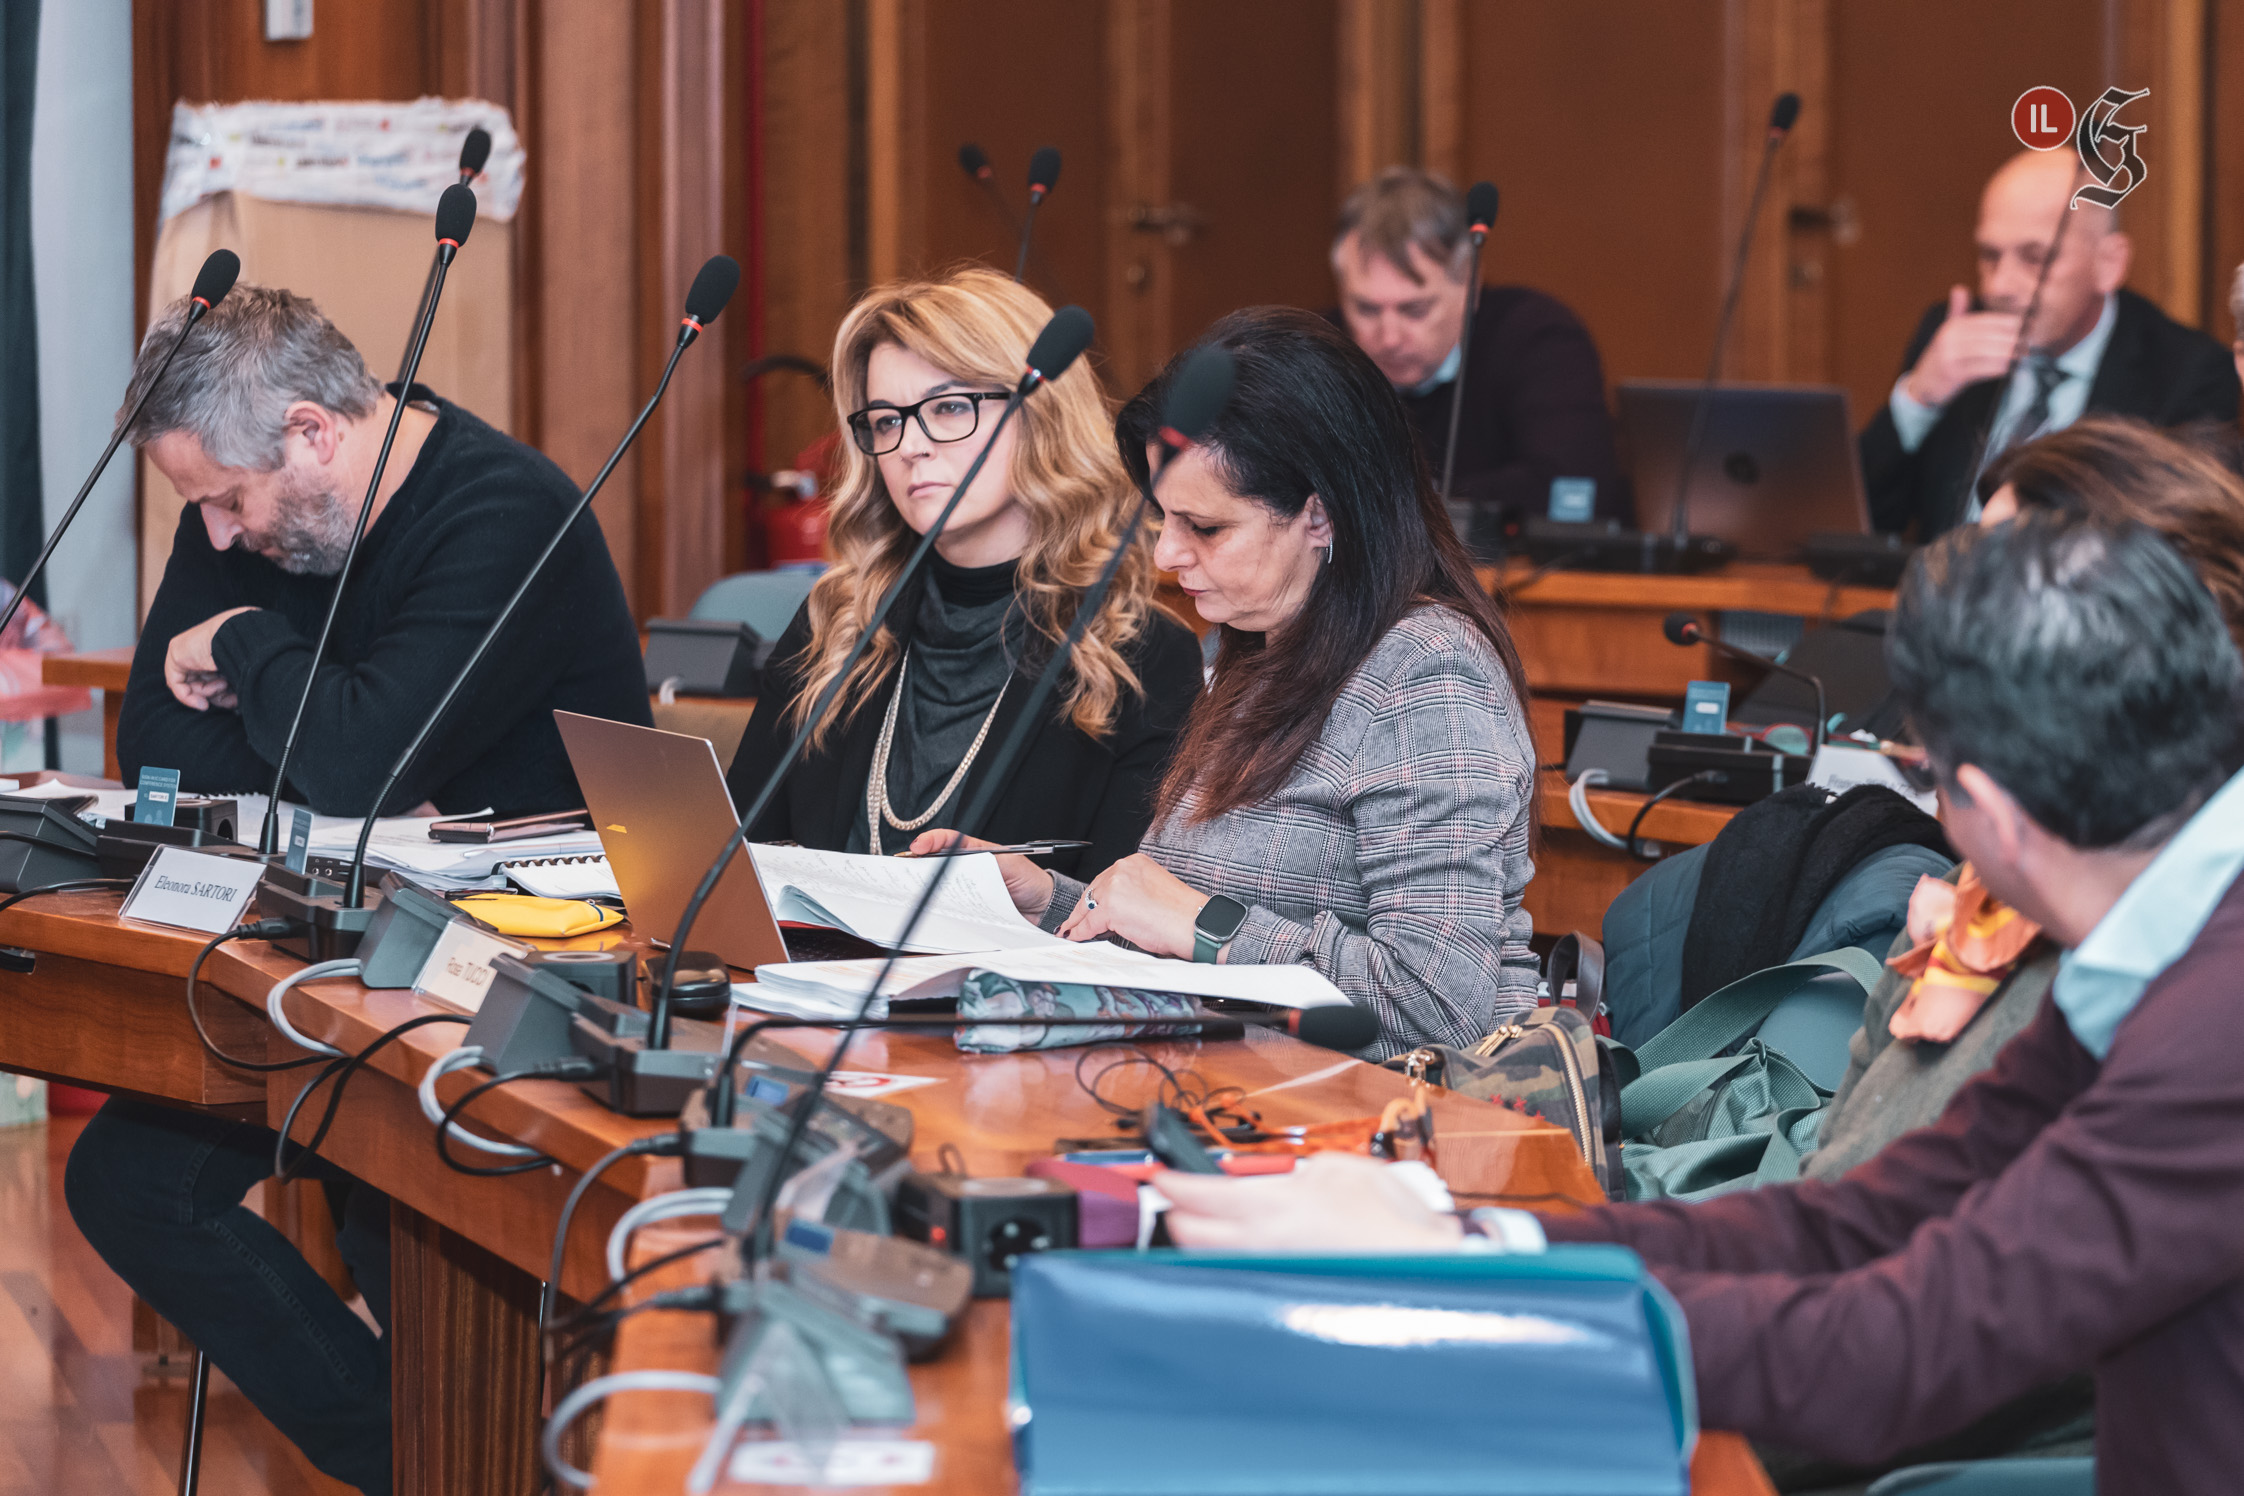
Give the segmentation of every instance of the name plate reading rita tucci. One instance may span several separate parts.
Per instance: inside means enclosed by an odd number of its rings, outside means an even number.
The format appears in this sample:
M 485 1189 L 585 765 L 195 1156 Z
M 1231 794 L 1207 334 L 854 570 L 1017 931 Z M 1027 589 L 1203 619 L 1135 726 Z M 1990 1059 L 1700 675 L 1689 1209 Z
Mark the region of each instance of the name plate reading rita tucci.
M 470 924 L 454 922 L 443 927 L 413 986 L 416 993 L 470 1013 L 478 1012 L 493 978 L 495 957 L 504 954 L 520 957 L 530 949 Z
M 160 847 L 142 871 L 119 911 L 122 918 L 214 934 L 226 932 L 239 923 L 264 873 L 265 865 L 255 860 L 222 857 L 174 846 Z

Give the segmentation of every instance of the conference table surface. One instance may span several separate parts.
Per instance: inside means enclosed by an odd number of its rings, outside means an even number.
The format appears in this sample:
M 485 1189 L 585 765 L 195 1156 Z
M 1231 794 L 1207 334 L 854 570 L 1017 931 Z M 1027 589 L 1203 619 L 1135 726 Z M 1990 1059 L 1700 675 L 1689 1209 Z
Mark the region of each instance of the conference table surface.
M 556 1166 L 506 1178 L 474 1178 L 443 1167 L 413 1090 L 434 1058 L 458 1044 L 459 1025 L 439 1024 L 408 1033 L 375 1054 L 351 1084 L 321 1155 L 392 1197 L 393 1371 L 398 1492 L 410 1495 L 532 1488 L 540 1391 L 535 1305 L 563 1198 L 587 1168 L 618 1145 L 672 1130 L 673 1123 L 613 1114 L 570 1082 L 526 1081 L 492 1090 L 471 1111 L 481 1129 L 543 1149 Z M 278 1125 L 309 1071 L 265 1077 L 221 1064 L 194 1037 L 181 986 L 203 937 L 118 919 L 115 891 L 37 896 L 0 913 L 0 942 L 38 953 L 33 973 L 0 973 L 0 1068 Z M 939 1035 L 862 1035 L 851 1045 L 849 1068 L 933 1079 L 894 1098 L 915 1116 L 914 1162 L 933 1169 L 947 1144 L 974 1174 L 1016 1173 L 1060 1138 L 1110 1134 L 1114 1121 L 1076 1083 L 1077 1050 L 967 1056 Z M 1160 1042 L 1153 1052 L 1212 1086 L 1239 1086 L 1271 1126 L 1372 1115 L 1408 1089 L 1400 1075 L 1260 1030 L 1241 1040 Z M 956 1344 L 913 1372 L 922 1436 L 939 1447 L 935 1491 L 1004 1491 L 1012 1478 L 1002 1419 L 1007 1304 L 992 1299 L 975 1304 Z M 1475 1196 L 1541 1202 L 1594 1199 L 1595 1189 L 1567 1133 L 1501 1108 L 1438 1094 L 1436 1135 L 1469 1164 Z M 605 1490 L 678 1490 L 709 1410 L 687 1398 L 618 1399 L 598 1440 Z M 243 1059 L 296 1056 L 261 1011 L 270 986 L 303 964 L 260 941 L 223 944 L 202 966 L 199 1005 L 214 1041 Z M 287 997 L 290 1020 L 304 1034 L 355 1054 L 405 1019 L 449 1011 L 408 991 L 372 991 L 348 976 L 302 984 Z M 560 1286 L 580 1302 L 607 1284 L 603 1250 L 611 1227 L 630 1203 L 682 1185 L 675 1159 L 631 1157 L 609 1169 L 588 1193 L 571 1230 Z M 717 1351 L 708 1317 L 651 1312 L 624 1321 L 615 1364 L 707 1366 Z M 1741 1442 L 1717 1433 L 1702 1441 L 1694 1490 L 1744 1493 L 1770 1489 Z M 812 1058 L 834 1040 L 826 1031 L 793 1031 L 779 1037 Z M 628 930 L 539 945 L 595 947 L 637 943 Z M 717 1025 L 682 1021 L 681 1045 L 715 1047 Z M 440 1083 L 448 1100 L 479 1078 L 472 1072 Z

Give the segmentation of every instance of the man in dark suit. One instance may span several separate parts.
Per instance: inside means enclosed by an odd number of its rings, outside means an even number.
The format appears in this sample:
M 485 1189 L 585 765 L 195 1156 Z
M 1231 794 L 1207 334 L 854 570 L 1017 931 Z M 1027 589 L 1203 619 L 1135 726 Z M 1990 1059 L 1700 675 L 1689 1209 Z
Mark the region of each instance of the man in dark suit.
M 1451 498 L 1472 503 L 1479 540 L 1488 541 L 1505 517 L 1548 514 L 1567 519 L 1628 515 L 1598 352 L 1581 320 L 1555 298 L 1523 286 L 1482 287 L 1466 361 L 1459 354 L 1472 264 L 1464 203 L 1447 181 L 1414 168 L 1391 167 L 1356 189 L 1342 206 L 1331 255 L 1341 303 L 1335 318 L 1382 369 L 1403 399 L 1430 471 L 1440 481 L 1456 379 L 1465 378 Z
M 1959 285 L 1921 320 L 1894 391 L 1859 439 L 1873 528 L 1928 539 L 1977 515 L 1980 502 L 1972 487 L 1985 459 L 2095 410 L 2135 416 L 2166 428 L 2206 420 L 2233 426 L 2239 409 L 2239 380 L 2227 349 L 2206 334 L 2171 321 L 2152 302 L 2123 288 L 2132 248 L 2113 211 L 2087 204 L 2067 207 L 2080 174 L 2071 151 L 2023 152 L 1997 171 L 1983 194 L 1976 231 L 1979 298 Z M 2072 214 L 2044 284 L 2026 354 L 2004 384 L 2027 307 L 2062 220 Z

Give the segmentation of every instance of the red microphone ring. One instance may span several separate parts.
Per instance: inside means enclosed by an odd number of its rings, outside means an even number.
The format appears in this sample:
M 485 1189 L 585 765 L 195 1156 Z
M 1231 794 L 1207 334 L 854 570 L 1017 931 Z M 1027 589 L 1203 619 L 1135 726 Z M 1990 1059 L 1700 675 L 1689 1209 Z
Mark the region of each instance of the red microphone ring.
M 438 244 L 449 246 L 456 250 L 462 246 L 462 241 L 448 238 L 439 238 Z
M 681 325 L 693 328 L 697 333 L 703 329 L 703 324 L 694 316 L 689 314 L 681 318 Z
M 1171 426 L 1162 426 L 1158 432 L 1159 439 L 1167 446 L 1177 449 L 1189 448 L 1193 440 Z

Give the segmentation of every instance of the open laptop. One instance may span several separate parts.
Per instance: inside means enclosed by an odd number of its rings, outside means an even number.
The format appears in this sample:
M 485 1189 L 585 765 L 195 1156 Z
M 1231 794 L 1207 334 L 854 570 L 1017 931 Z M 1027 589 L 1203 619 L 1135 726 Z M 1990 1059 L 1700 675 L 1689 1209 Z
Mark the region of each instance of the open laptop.
M 700 879 L 740 823 L 713 747 L 706 739 L 556 710 L 553 715 L 634 929 L 666 946 Z M 744 849 L 734 857 L 696 920 L 688 942 L 744 969 L 791 958 L 751 858 Z M 836 931 L 799 931 L 797 959 L 866 954 L 876 949 Z M 847 950 L 826 950 L 828 936 L 850 944 Z
M 1637 523 L 1642 531 L 1664 533 L 1672 528 L 1677 478 L 1698 401 L 1706 401 L 1705 425 L 1687 499 L 1689 532 L 1728 541 L 1746 559 L 1792 560 L 1813 534 L 1868 534 L 1868 516 L 1846 390 L 1836 386 L 1720 385 L 1709 391 L 1699 382 L 1638 380 L 1618 385 L 1620 427 L 1633 483 Z

